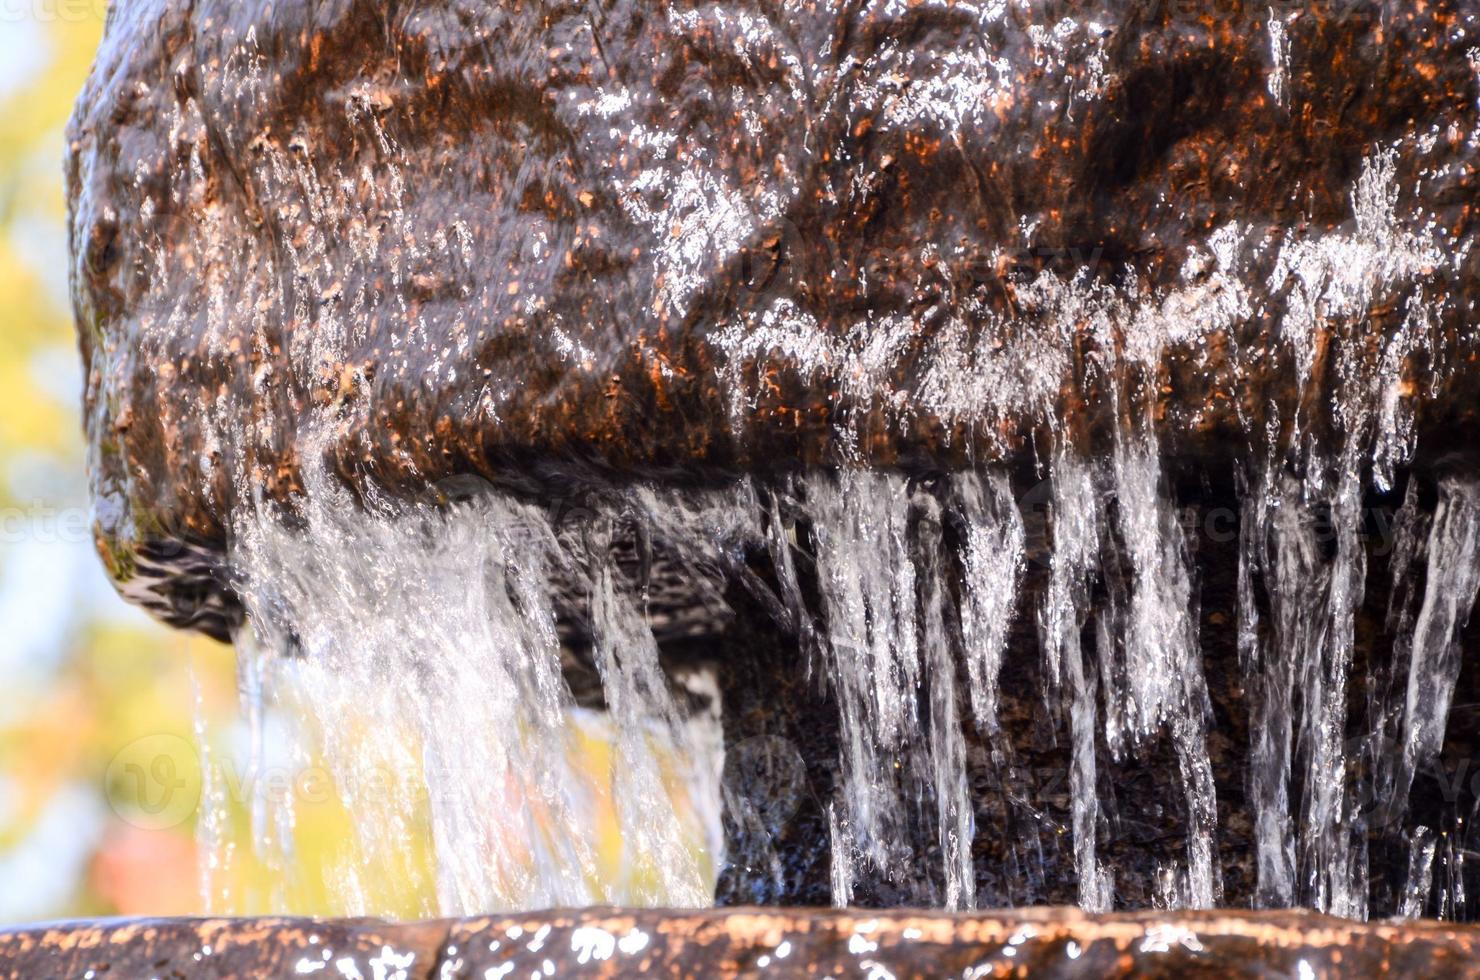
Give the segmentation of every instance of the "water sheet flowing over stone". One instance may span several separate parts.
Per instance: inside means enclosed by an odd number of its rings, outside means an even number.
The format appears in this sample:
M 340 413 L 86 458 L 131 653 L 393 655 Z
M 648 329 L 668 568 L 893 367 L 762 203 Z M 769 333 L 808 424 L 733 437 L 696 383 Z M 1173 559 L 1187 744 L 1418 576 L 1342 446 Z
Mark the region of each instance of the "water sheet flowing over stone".
M 1464 1 L 1319 5 L 971 2 L 698 5 L 634 0 L 597 7 L 136 0 L 111 7 L 106 39 L 68 135 L 70 227 L 99 550 L 122 591 L 166 620 L 237 642 L 253 765 L 276 737 L 326 761 L 356 832 L 330 886 L 350 913 L 380 913 L 386 877 L 428 895 L 425 916 L 614 902 L 697 907 L 724 893 L 779 902 L 970 907 L 1076 901 L 1085 909 L 1304 905 L 1347 917 L 1463 915 L 1478 796 L 1452 766 L 1476 748 L 1473 607 L 1480 582 L 1477 164 L 1480 160 L 1480 11 Z M 258 848 L 279 875 L 292 875 L 293 809 L 261 797 L 251 807 Z
M 1433 759 L 1442 748 L 1443 738 L 1461 665 L 1458 635 L 1468 618 L 1480 587 L 1480 485 L 1470 479 L 1446 478 L 1439 483 L 1439 497 L 1427 547 L 1427 574 L 1422 606 L 1413 627 L 1403 730 L 1401 791 L 1407 793 L 1416 766 Z
M 604 541 L 588 553 L 566 549 L 540 511 L 494 497 L 441 510 L 392 508 L 372 516 L 354 510 L 332 495 L 284 524 L 267 516 L 239 536 L 237 559 L 253 623 L 241 656 L 254 659 L 254 644 L 267 650 L 265 694 L 303 726 L 299 736 L 323 755 L 354 819 L 360 863 L 344 868 L 338 883 L 350 912 L 374 913 L 359 879 L 388 873 L 414 876 L 418 824 L 431 825 L 438 905 L 424 914 L 611 903 L 699 906 L 709 903 L 719 852 L 712 812 L 680 802 L 714 796 L 717 765 L 694 742 L 676 708 L 636 595 L 614 568 Z M 608 709 L 604 717 L 577 707 L 563 676 L 550 581 L 561 568 L 588 583 L 595 657 Z M 598 862 L 599 829 L 604 807 L 613 809 L 622 833 L 623 855 L 615 878 Z M 608 778 L 580 769 L 581 742 L 610 740 L 613 754 Z

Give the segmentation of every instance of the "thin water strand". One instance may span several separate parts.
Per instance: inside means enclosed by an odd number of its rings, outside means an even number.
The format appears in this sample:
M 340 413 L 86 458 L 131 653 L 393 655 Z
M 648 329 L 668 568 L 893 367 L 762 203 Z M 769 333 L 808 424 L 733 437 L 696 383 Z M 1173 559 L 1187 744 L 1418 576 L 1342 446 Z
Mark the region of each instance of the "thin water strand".
M 1437 755 L 1441 747 L 1462 660 L 1458 637 L 1480 592 L 1480 482 L 1448 476 L 1439 482 L 1439 498 L 1427 544 L 1427 573 L 1422 605 L 1411 635 L 1411 657 L 1403 726 L 1401 795 L 1407 793 L 1417 767 Z

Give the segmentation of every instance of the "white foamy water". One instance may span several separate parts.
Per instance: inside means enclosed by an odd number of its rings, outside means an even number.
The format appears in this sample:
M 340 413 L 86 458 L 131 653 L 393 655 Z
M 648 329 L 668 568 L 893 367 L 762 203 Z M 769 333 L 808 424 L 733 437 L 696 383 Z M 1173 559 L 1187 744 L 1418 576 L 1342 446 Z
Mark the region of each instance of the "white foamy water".
M 407 858 L 429 832 L 437 903 L 427 915 L 607 903 L 696 906 L 710 903 L 720 844 L 717 826 L 718 760 L 699 730 L 703 723 L 680 712 L 657 661 L 657 648 L 636 592 L 615 567 L 599 526 L 589 551 L 574 550 L 558 539 L 542 511 L 491 494 L 446 508 L 389 506 L 366 514 L 323 484 L 296 516 L 268 516 L 240 528 L 234 555 L 253 627 L 240 641 L 252 717 L 261 719 L 264 701 L 294 724 L 303 756 L 323 759 L 353 820 L 357 840 L 331 887 L 349 913 L 375 914 L 365 878 L 399 872 L 414 886 L 423 869 Z M 581 581 L 588 591 L 593 657 L 605 697 L 605 714 L 577 708 L 562 673 L 551 579 L 558 572 Z M 598 857 L 607 812 L 613 814 L 622 838 L 616 872 Z M 267 846 L 288 846 L 292 815 L 284 812 L 285 828 L 260 823 L 256 836 Z M 610 745 L 611 765 L 595 773 L 583 765 L 584 742 Z
M 207 274 L 199 311 L 183 303 L 159 242 L 140 319 L 145 348 L 203 318 L 205 345 L 220 354 L 246 322 L 253 354 L 281 338 L 280 314 L 307 325 L 286 335 L 294 379 L 275 376 L 266 357 L 216 404 L 201 478 L 231 485 L 231 567 L 250 620 L 237 639 L 253 766 L 279 725 L 302 765 L 324 762 L 354 830 L 326 885 L 347 912 L 385 912 L 379 880 L 397 876 L 429 899 L 422 915 L 603 903 L 705 906 L 724 858 L 720 824 L 724 710 L 712 679 L 669 677 L 654 628 L 654 548 L 683 586 L 721 608 L 725 585 L 739 583 L 774 617 L 836 706 L 837 780 L 827 800 L 833 901 L 844 905 L 884 883 L 911 902 L 967 909 L 984 903 L 977 873 L 1042 883 L 1047 852 L 1063 843 L 1086 910 L 1121 908 L 1134 885 L 1159 905 L 1215 906 L 1224 893 L 1213 764 L 1196 541 L 1184 530 L 1154 403 L 1168 362 L 1211 375 L 1225 355 L 1286 362 L 1298 393 L 1243 432 L 1235 639 L 1250 730 L 1248 802 L 1259 906 L 1303 904 L 1359 919 L 1371 911 L 1362 766 L 1373 764 L 1401 816 L 1411 783 L 1442 749 L 1462 660 L 1457 640 L 1480 587 L 1480 490 L 1464 478 L 1441 479 L 1432 520 L 1405 525 L 1392 575 L 1418 606 L 1395 600 L 1397 719 L 1382 696 L 1352 743 L 1356 665 L 1356 622 L 1368 590 L 1363 494 L 1396 487 L 1417 446 L 1408 360 L 1437 346 L 1427 276 L 1447 262 L 1439 230 L 1401 209 L 1394 149 L 1366 146 L 1344 223 L 1274 236 L 1263 225 L 1226 221 L 1189 246 L 1178 283 L 1153 291 L 1130 269 L 1045 270 L 1012 281 L 1007 308 L 965 284 L 936 310 L 842 312 L 830 323 L 795 296 L 777 297 L 702 334 L 733 427 L 740 430 L 777 376 L 816 384 L 839 410 L 833 464 L 787 481 L 788 506 L 747 480 L 706 492 L 638 485 L 597 495 L 572 518 L 485 488 L 460 503 L 409 503 L 351 491 L 327 466 L 366 408 L 354 397 L 290 408 L 290 389 L 336 375 L 348 391 L 369 380 L 349 361 L 378 306 L 406 316 L 384 362 L 430 347 L 410 270 L 471 262 L 467 222 L 429 230 L 408 219 L 402 157 L 371 91 L 345 96 L 346 122 L 376 150 L 348 163 L 319 148 L 265 143 L 249 167 L 276 240 L 217 225 L 211 211 L 169 233 L 189 239 Z M 686 313 L 713 272 L 785 221 L 801 186 L 743 185 L 671 150 L 656 104 L 627 137 L 634 164 L 606 174 L 628 220 L 651 233 L 658 276 L 653 308 Z M 942 56 L 940 77 L 908 76 L 908 54 L 891 47 L 857 70 L 881 128 L 981 120 L 1012 93 L 1013 66 L 984 43 Z M 1111 856 L 1127 838 L 1110 773 L 1174 758 L 1176 798 L 1160 801 L 1185 830 L 1154 872 Z M 925 480 L 868 466 L 873 424 L 973 433 L 982 464 Z M 801 105 L 811 84 L 788 42 L 748 13 L 673 13 L 673 27 L 726 37 L 740 63 L 770 64 Z M 1104 34 L 1067 18 L 1029 31 L 1037 69 L 1085 64 L 1062 103 L 1069 114 L 1106 91 Z M 1461 907 L 1463 846 L 1438 851 L 1427 824 L 1407 835 L 1410 869 L 1396 911 L 1413 915 L 1429 901 L 1439 861 L 1441 907 Z M 256 455 L 275 431 L 242 423 L 299 412 L 303 478 L 285 506 L 260 499 Z M 281 877 L 294 874 L 292 801 L 256 796 L 249 809 L 259 852 Z M 1013 744 L 1041 738 L 1067 767 L 1067 803 L 1030 798 L 1030 780 L 1013 771 Z M 552 323 L 552 338 L 573 373 L 610 360 L 588 324 Z M 1268 93 L 1293 113 L 1289 26 L 1270 12 Z M 226 81 L 242 99 L 261 98 L 270 65 L 245 38 Z M 1046 513 L 1030 515 L 1001 458 L 1042 464 Z M 613 77 L 569 114 L 609 118 L 634 96 Z M 1079 397 L 1111 390 L 1114 432 L 1081 433 Z M 1014 826 L 990 824 L 975 787 L 999 773 Z M 169 161 L 182 201 L 210 193 L 197 156 Z M 520 379 L 494 377 L 471 407 L 488 427 Z M 566 678 L 574 658 L 589 661 L 597 696 L 581 707 Z M 1266 350 L 1233 350 L 1235 327 L 1267 315 Z M 1027 215 L 990 264 L 1039 244 Z M 221 842 L 221 784 L 210 783 L 203 836 Z M 432 352 L 429 384 L 452 381 L 452 347 Z M 950 267 L 948 243 L 920 242 L 922 267 Z M 560 261 L 559 250 L 531 235 L 530 266 Z M 1010 868 L 982 867 L 998 838 L 1010 839 Z M 190 101 L 172 122 L 182 132 L 204 126 Z M 1378 328 L 1367 313 L 1392 299 L 1399 318 Z M 1398 758 L 1386 761 L 1370 747 L 1396 731 Z M 1280 309 L 1254 308 L 1255 276 Z M 975 11 L 989 25 L 1007 8 L 991 3 Z M 1035 626 L 1038 651 L 1011 641 Z M 269 270 L 235 283 L 226 269 Z M 1002 434 L 1034 431 L 1027 450 Z M 232 855 L 215 850 L 206 878 Z M 459 286 L 501 292 L 504 281 Z
M 376 879 L 388 869 L 437 898 L 424 915 L 610 902 L 688 907 L 710 903 L 724 848 L 720 829 L 723 707 L 715 690 L 668 677 L 650 619 L 646 566 L 659 546 L 685 575 L 740 574 L 739 554 L 770 549 L 779 588 L 772 615 L 822 644 L 821 676 L 838 711 L 838 783 L 830 808 L 834 900 L 842 904 L 886 886 L 912 903 L 965 909 L 980 905 L 978 844 L 1011 830 L 983 820 L 975 745 L 1008 749 L 1021 730 L 1002 715 L 1012 626 L 1025 600 L 1030 531 L 1007 474 L 989 468 L 916 482 L 894 473 L 849 469 L 797 478 L 787 519 L 744 480 L 722 490 L 678 493 L 642 486 L 600 502 L 569 526 L 552 524 L 546 511 L 488 490 L 442 506 L 354 500 L 330 478 L 313 481 L 293 513 L 265 505 L 238 526 L 233 555 L 252 624 L 238 640 L 254 747 L 270 718 L 290 731 L 303 761 L 323 760 L 353 819 L 354 839 L 328 884 L 347 911 L 378 913 Z M 1222 900 L 1220 845 L 1194 559 L 1154 443 L 1129 433 L 1102 459 L 1062 450 L 1047 469 L 1043 584 L 1036 596 L 1041 688 L 1011 695 L 1042 700 L 1064 740 L 1069 793 L 1065 830 L 1085 909 L 1113 910 L 1133 883 L 1165 906 L 1208 907 Z M 1371 762 L 1348 725 L 1355 622 L 1367 582 L 1358 480 L 1332 467 L 1333 480 L 1261 476 L 1244 492 L 1236 625 L 1251 720 L 1250 787 L 1260 905 L 1309 904 L 1355 918 L 1369 914 L 1368 832 L 1354 768 Z M 1472 481 L 1442 480 L 1435 512 L 1392 562 L 1399 579 L 1425 566 L 1405 633 L 1402 789 L 1442 742 L 1458 665 L 1457 636 L 1480 587 L 1480 508 Z M 1136 885 L 1144 870 L 1106 857 L 1119 844 L 1114 800 L 1104 797 L 1107 766 L 1143 765 L 1161 750 L 1175 759 L 1182 855 Z M 566 680 L 572 640 L 559 632 L 557 603 L 574 595 L 590 638 L 584 648 L 601 689 L 598 708 L 579 708 Z M 268 864 L 291 876 L 292 801 L 262 799 L 251 807 L 256 840 Z M 1409 911 L 1425 900 L 1424 868 L 1454 875 L 1462 854 L 1435 857 L 1415 838 L 1413 876 L 1400 902 Z M 636 564 L 617 556 L 638 525 Z M 591 769 L 590 746 L 601 745 L 608 764 Z M 617 856 L 603 840 L 600 826 L 616 827 Z M 409 857 L 429 839 L 430 861 Z M 1042 800 L 1016 803 L 1042 815 Z
M 1353 822 L 1347 777 L 1346 688 L 1351 665 L 1356 612 L 1363 592 L 1367 558 L 1358 537 L 1362 506 L 1354 477 L 1348 475 L 1317 497 L 1301 483 L 1288 479 L 1262 489 L 1252 514 L 1255 556 L 1266 579 L 1272 619 L 1268 642 L 1250 666 L 1255 692 L 1251 766 L 1261 902 L 1275 906 L 1305 901 L 1323 910 L 1354 917 L 1365 916 L 1367 882 L 1364 850 Z M 1299 814 L 1292 811 L 1289 787 L 1295 758 L 1304 762 Z
M 1160 459 L 1153 446 L 1128 438 L 1104 466 L 1066 455 L 1053 463 L 1053 546 L 1050 579 L 1040 612 L 1040 630 L 1049 673 L 1066 681 L 1070 723 L 1074 851 L 1082 906 L 1104 912 L 1114 907 L 1114 868 L 1103 866 L 1098 857 L 1100 810 L 1097 777 L 1101 750 L 1117 759 L 1135 758 L 1160 736 L 1170 736 L 1177 758 L 1188 829 L 1186 866 L 1168 870 L 1177 881 L 1178 904 L 1211 908 L 1221 891 L 1215 847 L 1216 795 L 1204 737 L 1208 708 L 1185 545 L 1179 524 L 1161 485 Z M 1097 616 L 1097 641 L 1090 650 L 1080 637 L 1092 612 Z M 1091 585 L 1103 576 L 1109 593 L 1097 611 Z M 1124 568 L 1105 566 L 1116 555 Z
M 969 678 L 970 702 L 978 725 L 990 734 L 1000 730 L 998 711 L 998 681 L 1013 619 L 1024 564 L 1025 532 L 1023 521 L 1005 474 L 996 471 L 984 477 L 974 473 L 962 473 L 953 479 L 958 512 L 964 524 L 962 559 L 963 598 L 960 611 L 963 651 Z

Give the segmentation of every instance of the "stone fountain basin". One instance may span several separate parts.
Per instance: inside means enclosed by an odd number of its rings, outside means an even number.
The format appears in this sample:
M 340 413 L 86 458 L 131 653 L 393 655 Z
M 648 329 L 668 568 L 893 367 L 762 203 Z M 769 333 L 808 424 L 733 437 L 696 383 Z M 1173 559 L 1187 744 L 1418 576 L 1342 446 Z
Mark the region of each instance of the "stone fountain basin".
M 995 20 L 954 4 L 608 5 L 598 23 L 584 9 L 444 2 L 142 0 L 117 6 L 68 135 L 69 225 L 98 546 L 121 591 L 172 624 L 226 637 L 242 622 L 227 554 L 236 517 L 262 499 L 294 499 L 319 463 L 355 490 L 436 499 L 461 480 L 565 506 L 609 484 L 649 480 L 683 487 L 837 465 L 842 446 L 867 465 L 919 474 L 985 461 L 1027 464 L 1050 442 L 1093 452 L 1136 416 L 1156 429 L 1169 474 L 1255 458 L 1314 434 L 1324 445 L 1372 428 L 1395 434 L 1387 455 L 1421 467 L 1472 444 L 1480 392 L 1473 314 L 1480 292 L 1475 202 L 1478 57 L 1461 2 L 1317 4 L 1291 17 L 1264 2 L 1195 4 L 1090 0 L 1061 22 L 1054 4 Z M 1469 935 L 1434 926 L 1362 927 L 1293 915 L 1084 918 L 1058 910 L 1003 918 L 659 913 L 417 926 L 319 926 L 384 958 L 394 932 L 435 971 L 441 948 L 482 930 L 537 968 L 579 957 L 571 942 L 628 936 L 640 921 L 653 969 L 737 971 L 793 941 L 805 962 L 910 973 L 1044 960 L 1044 971 L 1190 970 L 1304 973 L 1299 965 L 1455 972 Z M 280 922 L 117 926 L 144 951 L 147 928 L 192 972 L 201 928 L 220 933 L 211 948 L 267 956 L 305 927 Z M 549 942 L 508 946 L 514 925 Z
M 1030 908 L 985 914 L 744 909 L 697 911 L 633 910 L 595 908 L 409 923 L 279 918 L 114 920 L 43 925 L 0 932 L 0 977 L 136 977 L 325 976 L 351 978 L 567 977 L 636 975 L 677 977 L 759 975 L 852 977 L 985 976 L 1079 977 L 1465 977 L 1480 976 L 1480 928 L 1428 921 L 1359 923 L 1296 910 L 1272 912 L 1139 912 L 1092 916 L 1067 908 Z
M 232 514 L 255 494 L 292 496 L 307 457 L 324 457 L 345 480 L 417 495 L 447 479 L 470 476 L 545 499 L 611 479 L 700 480 L 834 463 L 840 426 L 854 431 L 871 465 L 913 469 L 1024 454 L 1054 418 L 1083 439 L 1117 424 L 1117 383 L 1148 399 L 1172 454 L 1220 455 L 1355 386 L 1334 349 L 1359 349 L 1381 360 L 1428 453 L 1464 446 L 1480 405 L 1480 370 L 1468 329 L 1480 287 L 1474 216 L 1476 79 L 1460 4 L 1318 3 L 1283 21 L 1289 65 L 1274 59 L 1269 3 L 1082 2 L 1068 20 L 1030 5 L 980 18 L 951 4 L 695 7 L 619 2 L 595 24 L 583 10 L 434 3 L 135 0 L 114 12 L 68 134 L 70 234 L 99 550 L 126 595 L 172 623 L 225 637 L 239 613 L 222 567 Z M 1402 348 L 1410 307 L 1425 312 L 1423 345 Z M 1372 290 L 1341 285 L 1355 268 Z

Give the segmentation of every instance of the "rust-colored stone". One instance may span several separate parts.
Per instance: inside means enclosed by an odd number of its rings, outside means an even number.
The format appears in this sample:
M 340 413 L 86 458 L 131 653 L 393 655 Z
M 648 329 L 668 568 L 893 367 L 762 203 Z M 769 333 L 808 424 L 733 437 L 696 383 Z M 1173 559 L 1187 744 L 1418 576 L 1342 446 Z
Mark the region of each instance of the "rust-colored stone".
M 614 977 L 618 976 L 715 977 L 763 975 L 833 977 L 1146 977 L 1189 978 L 1345 977 L 1460 978 L 1480 976 L 1480 929 L 1439 923 L 1355 923 L 1302 912 L 1143 912 L 1089 917 L 1073 909 L 1036 908 L 991 914 L 869 913 L 745 909 L 703 912 L 600 909 L 546 912 L 415 924 L 281 919 L 241 920 L 155 920 L 68 924 L 0 932 L 0 977 L 199 977 L 351 976 L 442 979 L 498 976 Z
M 833 463 L 841 425 L 872 464 L 918 468 L 1014 452 L 1049 418 L 1088 438 L 1114 420 L 1113 384 L 1147 397 L 1174 454 L 1223 454 L 1291 420 L 1299 404 L 1318 428 L 1331 393 L 1349 384 L 1328 355 L 1331 336 L 1376 349 L 1402 327 L 1406 301 L 1432 306 L 1437 346 L 1398 365 L 1417 406 L 1421 446 L 1452 447 L 1475 419 L 1478 370 L 1468 338 L 1476 288 L 1474 4 L 1467 2 L 1083 2 L 1058 12 L 1039 5 L 617 2 L 592 10 L 531 4 L 136 0 L 116 7 L 69 133 L 68 195 L 99 545 L 115 578 L 173 622 L 224 633 L 230 594 L 213 576 L 238 496 L 257 487 L 280 497 L 298 485 L 303 419 L 335 421 L 325 452 L 344 476 L 413 493 L 450 475 L 477 474 L 516 492 L 649 474 L 672 479 Z M 1040 271 L 1075 274 L 1134 300 L 1189 286 L 1188 260 L 1232 221 L 1249 244 L 1249 312 L 1138 371 L 1102 374 L 1106 342 L 1024 312 L 1025 283 Z M 1423 280 L 1383 285 L 1363 308 L 1321 320 L 1311 381 L 1300 387 L 1280 322 L 1296 283 L 1271 276 L 1279 247 L 1308 235 L 1354 229 L 1353 186 L 1375 157 L 1388 161 L 1396 208 L 1430 230 L 1445 260 Z M 1057 349 L 1068 366 L 1039 404 L 984 396 L 979 420 L 919 404 L 926 363 L 952 323 L 972 342 L 1001 340 L 1006 362 Z M 864 388 L 782 349 L 747 349 L 779 310 L 805 318 L 813 338 L 856 354 L 891 316 L 908 327 Z M 1291 55 L 1276 79 L 1271 24 L 1280 19 Z

